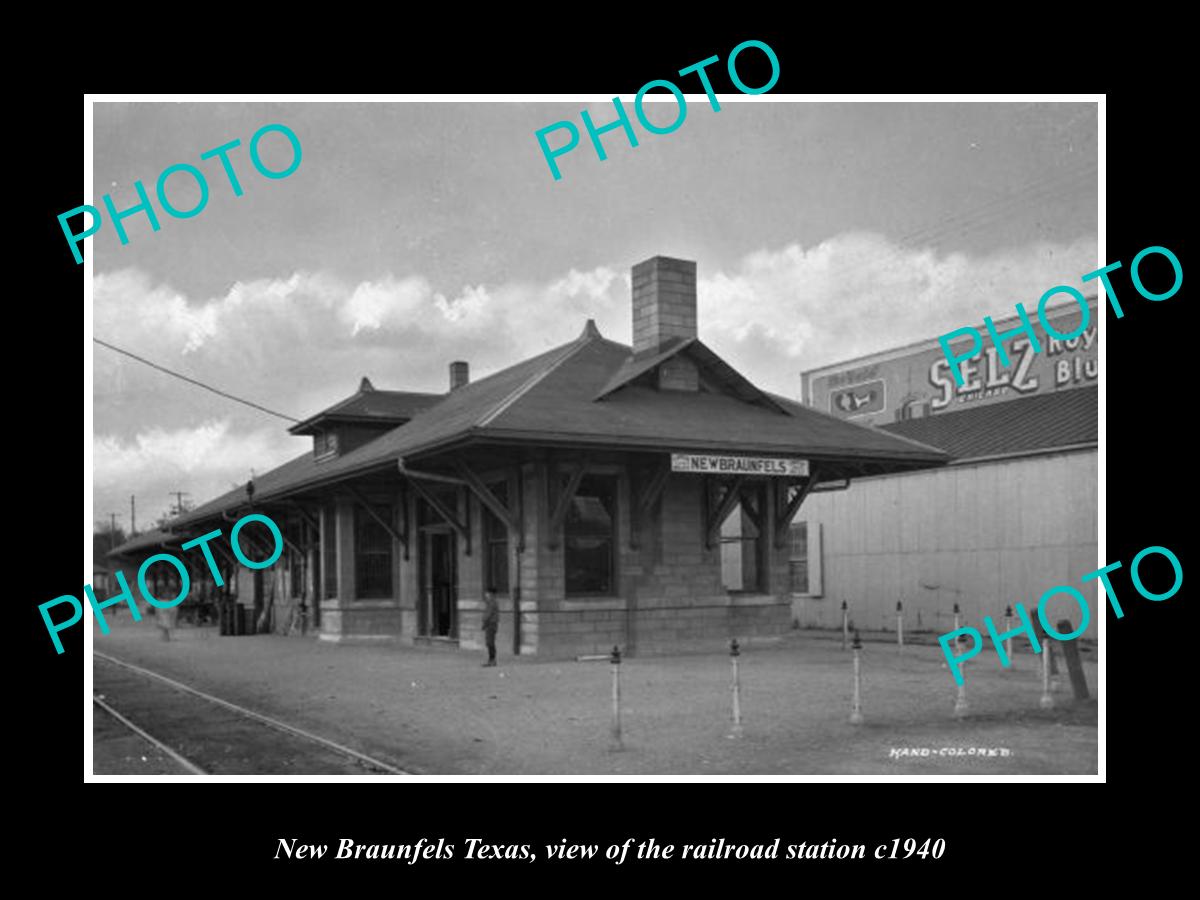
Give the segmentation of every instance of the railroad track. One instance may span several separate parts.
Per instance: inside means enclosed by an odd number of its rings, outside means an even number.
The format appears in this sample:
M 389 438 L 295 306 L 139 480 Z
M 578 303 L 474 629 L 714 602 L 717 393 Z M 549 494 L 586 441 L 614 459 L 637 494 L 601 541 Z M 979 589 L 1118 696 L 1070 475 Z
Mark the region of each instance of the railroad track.
M 131 731 L 152 744 L 191 774 L 412 774 L 393 765 L 332 740 L 210 694 L 148 669 L 95 650 L 93 656 L 108 665 L 107 671 L 94 670 L 94 703 Z M 103 693 L 96 692 L 103 681 Z

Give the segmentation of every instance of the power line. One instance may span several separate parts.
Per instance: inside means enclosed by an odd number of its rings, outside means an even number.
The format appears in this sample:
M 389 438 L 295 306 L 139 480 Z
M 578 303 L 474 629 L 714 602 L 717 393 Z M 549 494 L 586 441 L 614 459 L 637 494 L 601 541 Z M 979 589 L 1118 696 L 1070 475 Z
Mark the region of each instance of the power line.
M 118 347 L 97 338 L 93 337 L 93 341 L 114 351 L 129 357 L 153 368 L 173 376 L 223 397 L 277 417 L 293 422 L 301 422 L 297 418 L 282 414 L 255 403 L 241 398 L 148 360 L 131 352 Z
M 892 247 L 864 261 L 864 270 L 868 272 L 901 259 L 905 252 L 917 249 L 918 245 L 932 243 L 956 232 L 962 234 L 992 225 L 1022 209 L 1021 203 L 1044 201 L 1075 190 L 1077 181 L 1095 173 L 1097 165 L 1094 161 L 1079 167 L 1036 180 L 999 197 L 941 218 L 894 239 Z
M 926 242 L 948 236 L 957 229 L 961 231 L 970 230 L 985 224 L 991 224 L 990 220 L 1007 216 L 1028 201 L 1045 200 L 1058 194 L 1070 192 L 1076 188 L 1075 182 L 1096 173 L 1098 163 L 1091 162 L 1063 173 L 1056 173 L 1030 183 L 972 208 L 967 208 L 899 238 L 897 243 L 911 247 L 922 242 Z

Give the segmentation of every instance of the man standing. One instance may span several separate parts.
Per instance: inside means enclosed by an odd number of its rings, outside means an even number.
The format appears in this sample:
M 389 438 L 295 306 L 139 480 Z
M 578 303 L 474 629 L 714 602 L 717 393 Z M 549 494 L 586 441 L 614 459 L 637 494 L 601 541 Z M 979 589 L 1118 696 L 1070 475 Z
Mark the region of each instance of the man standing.
M 499 623 L 500 611 L 495 592 L 491 590 L 485 591 L 482 624 L 488 652 L 488 660 L 482 666 L 487 667 L 496 667 L 496 635 Z

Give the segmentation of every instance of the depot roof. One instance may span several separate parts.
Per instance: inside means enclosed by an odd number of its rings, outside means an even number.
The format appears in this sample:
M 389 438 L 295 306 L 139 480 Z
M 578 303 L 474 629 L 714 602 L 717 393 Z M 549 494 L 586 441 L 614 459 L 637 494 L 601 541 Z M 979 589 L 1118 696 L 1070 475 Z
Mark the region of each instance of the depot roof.
M 376 389 L 367 377 L 363 377 L 358 391 L 349 397 L 289 428 L 290 433 L 300 435 L 311 434 L 330 423 L 403 424 L 421 411 L 437 403 L 444 395 L 428 393 L 382 390 Z
M 266 500 L 395 465 L 397 460 L 427 457 L 472 442 L 568 445 L 648 450 L 752 453 L 854 460 L 872 464 L 880 473 L 945 464 L 950 458 L 946 452 L 903 436 L 854 424 L 758 389 L 696 338 L 681 342 L 654 357 L 655 365 L 675 356 L 687 357 L 718 390 L 662 391 L 643 383 L 648 367 L 633 359 L 631 348 L 603 338 L 590 320 L 581 335 L 575 340 L 448 393 L 402 425 L 337 458 L 317 461 L 310 452 L 254 480 L 254 500 Z M 234 490 L 175 520 L 172 528 L 192 523 L 248 501 L 244 490 Z
M 170 544 L 174 544 L 180 540 L 179 536 L 162 529 L 155 529 L 132 537 L 108 552 L 105 556 L 110 557 L 127 556 L 138 552 L 159 547 Z

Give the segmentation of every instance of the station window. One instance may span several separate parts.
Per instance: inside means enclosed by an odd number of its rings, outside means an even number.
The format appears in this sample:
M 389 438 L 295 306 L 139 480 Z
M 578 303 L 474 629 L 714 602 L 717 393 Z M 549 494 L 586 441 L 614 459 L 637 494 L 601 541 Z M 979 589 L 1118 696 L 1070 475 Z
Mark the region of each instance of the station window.
M 314 457 L 318 459 L 323 459 L 329 457 L 336 456 L 338 451 L 338 434 L 333 431 L 318 432 L 314 437 Z
M 290 595 L 293 599 L 302 597 L 305 578 L 305 557 L 299 553 L 294 552 L 290 554 Z
M 583 478 L 567 512 L 564 525 L 565 587 L 566 595 L 611 595 L 615 593 L 616 574 L 615 569 L 617 540 L 616 531 L 617 514 L 616 509 L 617 479 L 610 476 L 589 476 Z
M 509 556 L 508 529 L 505 523 L 494 515 L 487 507 L 483 505 L 485 550 L 484 559 L 484 587 L 504 596 L 509 593 Z M 489 490 L 502 505 L 508 507 L 508 486 L 505 481 L 488 485 Z
M 791 592 L 799 594 L 807 594 L 809 589 L 808 530 L 808 523 L 804 521 L 792 523 L 790 528 L 791 544 L 791 549 L 789 561 Z
M 737 592 L 762 592 L 767 588 L 764 575 L 765 563 L 765 530 L 762 526 L 765 513 L 765 491 L 762 485 L 743 486 L 740 498 L 721 525 L 721 560 L 722 582 L 727 590 Z
M 354 528 L 356 597 L 361 598 L 387 598 L 392 597 L 393 539 L 390 533 L 380 522 L 394 522 L 392 506 L 372 504 L 373 515 L 360 505 L 356 505 L 354 511 Z

